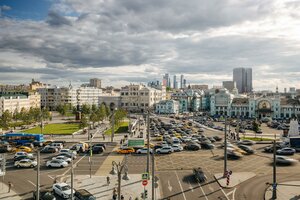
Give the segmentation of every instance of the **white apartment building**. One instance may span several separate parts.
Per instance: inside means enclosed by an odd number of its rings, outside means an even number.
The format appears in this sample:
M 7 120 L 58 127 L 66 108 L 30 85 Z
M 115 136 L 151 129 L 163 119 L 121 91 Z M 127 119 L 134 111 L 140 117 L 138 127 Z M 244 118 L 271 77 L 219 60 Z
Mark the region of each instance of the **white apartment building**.
M 55 110 L 58 105 L 70 104 L 72 106 L 76 106 L 79 104 L 81 107 L 83 104 L 94 105 L 98 105 L 99 100 L 99 96 L 103 95 L 102 94 L 102 90 L 98 88 L 90 87 L 84 87 L 74 88 L 70 85 L 69 87 L 65 87 L 59 88 L 60 87 L 46 88 L 39 88 L 38 91 L 40 93 L 41 97 L 41 106 L 49 108 L 51 110 Z
M 152 109 L 154 105 L 162 100 L 165 100 L 165 91 L 162 91 L 166 88 L 164 86 L 161 91 L 158 89 L 147 87 L 141 84 L 137 85 L 132 84 L 121 88 L 121 107 L 129 111 L 139 112 L 143 112 L 149 108 Z
M 3 93 L 1 94 L 0 95 L 0 117 L 7 109 L 10 113 L 14 113 L 15 111 L 20 112 L 22 108 L 28 110 L 32 107 L 33 108 L 40 108 L 40 95 L 36 93 Z
M 179 101 L 171 100 L 163 100 L 161 101 L 155 105 L 155 112 L 158 114 L 178 114 L 179 112 Z

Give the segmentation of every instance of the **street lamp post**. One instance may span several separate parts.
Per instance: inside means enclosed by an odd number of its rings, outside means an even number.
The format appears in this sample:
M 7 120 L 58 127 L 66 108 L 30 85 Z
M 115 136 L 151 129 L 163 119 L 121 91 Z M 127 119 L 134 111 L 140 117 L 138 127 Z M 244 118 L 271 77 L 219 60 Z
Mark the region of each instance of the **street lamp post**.
M 223 175 L 225 178 L 227 171 L 227 115 L 225 115 L 225 129 L 224 134 L 225 132 L 224 143 L 224 171 Z
M 37 176 L 36 191 L 36 199 L 40 199 L 40 151 L 38 148 L 37 153 Z
M 112 120 L 111 135 L 111 142 L 113 142 L 114 138 L 114 130 L 115 126 L 114 128 L 115 124 L 115 108 L 112 108 Z
M 146 171 L 149 175 L 150 167 L 150 109 L 148 109 L 147 118 L 147 162 Z

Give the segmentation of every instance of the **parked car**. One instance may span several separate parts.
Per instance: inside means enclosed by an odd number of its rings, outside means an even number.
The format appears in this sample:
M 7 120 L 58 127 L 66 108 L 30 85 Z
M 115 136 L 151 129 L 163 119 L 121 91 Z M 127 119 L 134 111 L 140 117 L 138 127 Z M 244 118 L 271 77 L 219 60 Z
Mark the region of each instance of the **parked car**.
M 260 129 L 259 128 L 256 132 L 256 133 L 261 134 L 262 134 L 262 130 Z
M 62 197 L 62 198 L 69 199 L 71 198 L 71 195 L 72 191 L 70 186 L 66 183 L 57 183 L 52 186 L 53 190 L 54 193 Z M 73 188 L 73 194 L 75 194 L 75 190 Z
M 22 156 L 18 156 L 14 158 L 14 161 L 19 161 L 24 159 L 28 159 L 35 160 L 35 158 L 33 157 L 31 157 L 27 155 L 20 155 Z
M 0 153 L 5 153 L 13 151 L 13 149 L 11 145 L 7 144 L 5 145 L 1 145 L 0 148 Z
M 294 155 L 296 151 L 294 150 L 296 149 L 285 147 L 287 148 L 283 148 L 276 151 L 276 154 L 281 155 Z
M 238 142 L 238 144 L 243 145 L 253 145 L 256 143 L 254 141 L 250 140 L 242 140 Z
M 138 154 L 147 154 L 148 150 L 149 149 L 145 147 L 140 149 L 139 149 L 135 152 Z M 149 150 L 152 155 L 153 151 L 152 148 L 151 150 L 150 148 Z
M 36 166 L 37 165 L 37 161 L 29 159 L 23 159 L 19 161 L 16 161 L 14 164 L 15 167 L 19 168 L 23 167 L 21 168 L 27 168 L 31 167 L 32 168 Z
M 201 146 L 199 144 L 195 143 L 191 143 L 187 144 L 184 148 L 186 150 L 196 151 L 201 149 Z
M 212 142 L 213 143 L 217 141 L 212 137 L 208 137 L 206 138 Z
M 98 146 L 103 147 L 104 150 L 106 150 L 106 144 L 102 143 L 98 143 L 93 145 L 94 146 Z
M 276 164 L 280 164 L 289 165 L 299 162 L 297 160 L 284 156 L 276 156 Z
M 80 190 L 76 190 L 75 195 L 74 193 L 75 200 L 96 200 L 96 196 L 95 198 L 91 193 L 84 189 L 78 189 Z
M 204 173 L 202 169 L 203 168 L 198 167 L 200 168 L 194 168 L 193 170 L 193 174 L 196 180 L 201 183 L 206 181 L 207 179 L 207 178 Z
M 17 148 L 16 147 L 16 152 L 24 152 L 31 153 L 32 151 L 33 150 L 29 147 L 25 146 L 21 146 Z
M 239 148 L 246 152 L 248 154 L 253 154 L 254 152 L 254 150 L 250 147 L 245 145 L 239 144 L 238 147 Z
M 66 163 L 71 163 L 72 159 L 65 156 L 55 156 L 57 157 L 53 157 L 52 160 L 62 160 L 68 162 Z
M 40 190 L 39 199 L 42 200 L 56 200 L 56 197 L 53 195 L 51 190 L 47 189 L 42 189 Z M 37 198 L 37 194 L 35 190 L 33 193 L 33 199 L 36 200 Z
M 203 142 L 200 143 L 202 149 L 214 149 L 215 147 L 215 145 L 211 143 Z
M 62 149 L 58 152 L 61 153 L 71 153 L 69 154 L 73 153 L 73 155 L 77 155 L 77 152 L 69 149 Z
M 33 147 L 43 147 L 43 143 L 38 141 L 34 141 L 32 144 L 35 146 Z
M 30 148 L 33 149 L 34 148 L 34 144 L 32 143 L 25 143 L 22 145 Z
M 68 163 L 66 161 L 62 160 L 50 160 L 52 161 L 47 161 L 46 166 L 49 167 L 53 167 L 57 168 L 62 167 L 60 168 L 64 167 L 67 167 L 68 165 Z
M 244 156 L 240 153 L 235 151 L 227 151 L 227 157 L 231 159 L 239 159 L 243 157 Z
M 174 152 L 173 148 L 169 146 L 163 146 L 162 148 L 158 149 L 156 149 L 156 153 L 161 154 L 166 153 L 170 153 Z
M 63 152 L 65 153 L 60 153 L 56 156 L 64 156 L 69 158 L 73 158 L 74 161 L 77 157 L 77 156 L 71 153 L 69 153 Z
M 271 145 L 266 147 L 265 146 L 264 151 L 268 153 L 272 153 L 273 151 L 273 145 Z M 276 151 L 282 148 L 282 146 L 278 144 L 276 144 L 275 149 L 276 147 Z
M 53 147 L 46 147 L 48 146 L 45 147 L 39 152 L 44 153 L 56 153 L 58 151 L 57 148 Z
M 183 147 L 179 144 L 173 144 L 172 147 L 174 151 L 175 152 L 179 152 L 183 150 Z
M 52 143 L 48 146 L 53 147 L 54 147 L 60 150 L 61 149 L 63 149 L 63 144 L 61 143 L 53 143 L 55 142 Z
M 33 154 L 25 152 L 17 152 L 16 154 L 15 152 L 14 159 L 20 156 L 24 156 L 33 157 Z
M 102 146 L 93 146 L 92 149 L 92 153 L 95 154 L 99 154 L 103 152 L 104 152 L 104 150 Z M 90 149 L 88 149 L 87 152 L 88 155 L 90 153 Z
M 213 136 L 213 138 L 217 141 L 221 141 L 223 139 L 221 137 L 217 136 Z

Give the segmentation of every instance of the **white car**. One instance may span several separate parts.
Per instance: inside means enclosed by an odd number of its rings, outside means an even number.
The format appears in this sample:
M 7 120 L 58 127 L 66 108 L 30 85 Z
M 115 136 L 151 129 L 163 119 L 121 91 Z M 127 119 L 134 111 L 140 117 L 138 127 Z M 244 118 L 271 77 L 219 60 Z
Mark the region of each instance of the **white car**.
M 49 167 L 57 167 L 55 168 L 62 167 L 67 167 L 68 165 L 69 164 L 65 161 L 61 160 L 50 160 L 52 161 L 47 161 L 46 166 Z
M 138 149 L 136 152 L 136 153 L 141 154 L 147 154 L 147 148 L 140 148 L 142 149 Z M 152 155 L 153 151 L 153 150 L 151 149 L 149 150 Z
M 53 192 L 58 195 L 66 199 L 70 199 L 71 197 L 71 192 L 72 194 L 71 190 L 72 191 L 70 186 L 66 183 L 57 183 L 55 184 L 54 184 L 52 188 L 53 188 Z M 75 194 L 75 190 L 73 188 L 73 194 Z
M 16 161 L 14 164 L 14 166 L 18 168 L 25 167 L 25 168 L 29 167 L 33 168 L 33 167 L 37 166 L 37 161 L 33 160 L 35 161 L 28 159 L 23 159 L 19 161 Z
M 181 145 L 177 144 L 173 144 L 172 147 L 174 151 L 175 152 L 179 152 L 183 150 L 183 147 Z
M 173 148 L 169 146 L 163 146 L 163 147 L 156 150 L 156 153 L 170 153 L 174 152 Z
M 14 156 L 14 158 L 16 158 L 20 156 L 24 156 L 33 157 L 33 154 L 25 152 L 16 152 Z
M 69 149 L 62 149 L 58 152 L 61 153 L 73 153 L 73 155 L 77 155 L 77 152 L 75 151 L 73 151 Z
M 55 156 L 57 157 L 53 157 L 52 160 L 62 160 L 68 162 L 66 163 L 71 163 L 71 160 L 73 159 L 63 156 Z

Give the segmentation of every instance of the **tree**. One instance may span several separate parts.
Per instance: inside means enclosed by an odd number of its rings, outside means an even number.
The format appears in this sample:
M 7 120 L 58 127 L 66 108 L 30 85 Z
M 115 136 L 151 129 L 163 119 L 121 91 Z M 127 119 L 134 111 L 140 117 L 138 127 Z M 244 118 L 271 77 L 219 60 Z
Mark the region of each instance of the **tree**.
M 95 122 L 99 121 L 98 120 L 98 117 L 96 113 L 94 111 L 90 116 L 90 120 L 93 124 L 94 127 Z
M 86 115 L 90 114 L 91 112 L 91 107 L 89 105 L 85 104 L 83 104 L 81 110 L 82 113 Z
M 77 113 L 77 108 L 78 107 L 74 106 L 72 108 L 72 114 L 76 115 L 75 114 Z
M 94 103 L 91 108 L 91 112 L 96 112 L 98 108 L 97 107 Z
M 65 116 L 67 113 L 69 109 L 69 105 L 67 104 L 63 104 L 65 105 L 61 105 L 57 106 L 57 109 L 56 110 L 63 116 Z
M 84 128 L 88 126 L 88 120 L 86 116 L 84 115 L 83 114 L 80 122 L 80 128 Z
M 0 119 L 1 119 L 0 122 L 0 126 L 5 129 L 8 129 L 9 127 L 10 122 L 11 124 L 12 119 L 12 115 L 7 109 L 2 115 Z

